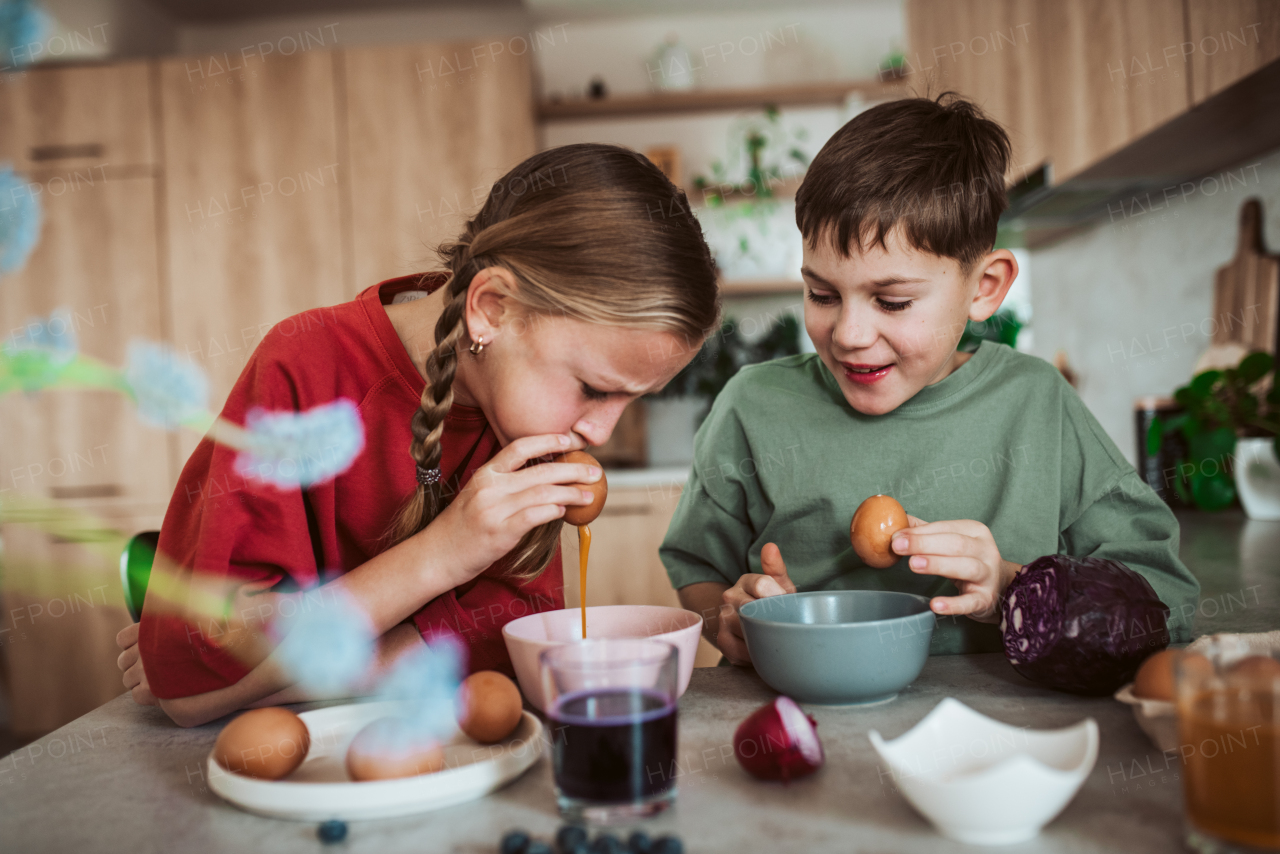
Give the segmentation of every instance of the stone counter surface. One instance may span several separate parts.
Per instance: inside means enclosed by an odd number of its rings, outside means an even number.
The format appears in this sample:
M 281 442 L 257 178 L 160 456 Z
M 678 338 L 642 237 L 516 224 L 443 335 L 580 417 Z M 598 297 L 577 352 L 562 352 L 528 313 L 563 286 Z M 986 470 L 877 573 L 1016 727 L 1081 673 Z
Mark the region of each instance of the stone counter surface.
M 891 703 L 867 709 L 811 709 L 828 758 L 817 774 L 788 786 L 755 781 L 741 770 L 731 752 L 732 733 L 743 718 L 774 695 L 751 669 L 698 668 L 680 704 L 677 805 L 672 812 L 642 825 L 653 836 L 674 831 L 683 837 L 689 852 L 931 852 L 1124 852 L 1180 852 L 1182 831 L 1182 765 L 1147 741 L 1127 707 L 1109 698 L 1083 698 L 1041 689 L 1018 676 L 999 654 L 931 657 L 918 680 Z M 155 707 L 139 707 L 126 694 L 0 760 L 0 852 L 30 852 L 292 852 L 494 852 L 504 831 L 521 827 L 547 840 L 559 825 L 546 757 L 512 784 L 482 800 L 408 818 L 351 823 L 345 842 L 324 847 L 316 837 L 316 824 L 261 818 L 224 803 L 204 785 L 205 760 L 224 721 L 182 730 Z M 963 845 L 943 838 L 901 798 L 866 737 L 871 728 L 890 739 L 907 731 L 947 695 L 1010 725 L 1055 729 L 1093 716 L 1101 731 L 1100 758 L 1083 788 L 1060 816 L 1032 841 L 995 850 Z M 1238 511 L 1216 514 L 1180 512 L 1182 558 L 1204 587 L 1194 622 L 1195 633 L 1280 629 L 1280 523 L 1245 520 Z M 295 705 L 298 711 L 330 704 Z
M 1080 698 L 1040 689 L 1020 678 L 998 654 L 930 658 L 920 678 L 893 702 L 872 708 L 811 708 L 828 760 L 815 775 L 788 785 L 758 782 L 743 772 L 732 755 L 731 740 L 736 724 L 775 694 L 748 668 L 696 669 L 679 711 L 678 796 L 675 810 L 642 825 L 651 835 L 678 832 L 690 852 L 972 852 L 978 849 L 942 838 L 898 793 L 866 736 L 873 727 L 888 739 L 907 731 L 945 697 L 954 696 L 985 714 L 1014 725 L 1056 729 L 1092 715 L 1102 729 L 1099 762 L 1075 800 L 1036 840 L 1000 849 L 1007 852 L 1166 852 L 1179 850 L 1182 818 L 1180 766 L 1147 741 L 1125 706 L 1109 698 Z M 126 694 L 0 761 L 0 847 L 9 852 L 311 852 L 324 848 L 316 837 L 316 824 L 258 817 L 222 801 L 204 785 L 205 760 L 224 721 L 189 729 L 177 728 L 157 708 L 136 706 Z M 504 831 L 519 827 L 549 839 L 558 825 L 549 759 L 544 757 L 519 779 L 485 799 L 414 817 L 350 823 L 348 839 L 330 850 L 373 852 L 492 852 Z

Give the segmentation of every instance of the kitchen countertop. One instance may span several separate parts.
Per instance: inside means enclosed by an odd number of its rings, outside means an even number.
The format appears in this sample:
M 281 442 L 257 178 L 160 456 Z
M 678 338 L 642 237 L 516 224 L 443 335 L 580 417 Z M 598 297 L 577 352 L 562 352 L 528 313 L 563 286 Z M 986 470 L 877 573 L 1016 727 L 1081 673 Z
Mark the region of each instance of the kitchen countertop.
M 904 733 L 946 696 L 956 697 L 982 713 L 1014 725 L 1053 729 L 1092 716 L 1101 728 L 1099 761 L 1078 795 L 1035 840 L 1001 848 L 1010 854 L 1025 852 L 1165 852 L 1181 850 L 1181 766 L 1146 740 L 1127 707 L 1109 698 L 1082 698 L 1042 689 L 1019 677 L 999 655 L 933 656 L 916 682 L 891 703 L 867 709 L 812 708 L 828 759 L 818 774 L 785 787 L 749 779 L 732 758 L 731 739 L 737 723 L 774 694 L 749 668 L 698 668 L 680 704 L 677 806 L 644 826 L 651 835 L 678 832 L 690 851 L 972 852 L 978 849 L 942 838 L 901 798 L 866 737 L 873 727 L 888 739 Z M 310 852 L 320 850 L 315 824 L 266 819 L 221 802 L 205 785 L 204 764 L 222 722 L 189 729 L 176 728 L 158 708 L 137 706 L 126 694 L 0 760 L 0 837 L 9 851 L 198 852 L 257 850 Z M 1239 513 L 1209 514 L 1181 511 L 1183 558 L 1204 586 L 1195 632 L 1260 630 L 1280 627 L 1280 524 L 1245 520 Z M 509 786 L 483 800 L 408 818 L 351 823 L 348 838 L 333 851 L 453 851 L 468 854 L 495 851 L 502 832 L 519 827 L 548 839 L 558 825 L 549 762 L 545 757 Z M 317 703 L 292 707 L 299 710 L 333 704 Z
M 1002 849 L 1008 852 L 1166 852 L 1178 849 L 1181 824 L 1180 766 L 1148 742 L 1125 706 L 1109 698 L 1078 698 L 1038 688 L 1017 676 L 999 654 L 931 657 L 919 679 L 891 703 L 862 710 L 811 708 L 828 760 L 817 774 L 787 786 L 757 782 L 739 769 L 730 746 L 735 725 L 774 694 L 749 668 L 698 668 L 679 706 L 678 797 L 674 810 L 645 824 L 649 833 L 679 832 L 689 851 L 973 852 L 973 848 L 943 838 L 903 800 L 866 738 L 869 728 L 893 738 L 906 731 L 946 696 L 954 696 L 981 712 L 1014 725 L 1053 729 L 1092 715 L 1102 730 L 1098 763 L 1075 800 L 1036 840 Z M 242 851 L 311 852 L 320 849 L 315 824 L 258 817 L 221 801 L 205 784 L 204 764 L 221 724 L 185 729 L 174 726 L 157 707 L 139 707 L 125 694 L 3 760 L 0 776 L 0 837 L 9 851 L 184 852 Z M 414 817 L 352 823 L 342 850 L 377 852 L 495 852 L 501 833 L 516 826 L 549 838 L 558 826 L 549 759 L 543 758 L 514 783 L 485 799 Z
M 690 466 L 673 466 L 630 469 L 606 469 L 606 474 L 610 488 L 630 488 L 660 486 L 681 486 L 687 481 L 690 471 Z

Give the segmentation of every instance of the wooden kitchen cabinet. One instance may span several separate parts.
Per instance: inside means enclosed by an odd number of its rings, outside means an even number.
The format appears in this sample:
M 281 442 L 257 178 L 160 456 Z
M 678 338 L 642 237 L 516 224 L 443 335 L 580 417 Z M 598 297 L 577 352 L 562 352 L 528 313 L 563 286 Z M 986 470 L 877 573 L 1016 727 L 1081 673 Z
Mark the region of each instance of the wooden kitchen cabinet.
M 485 42 L 351 48 L 340 53 L 346 110 L 347 149 L 350 157 L 351 253 L 353 259 L 350 286 L 355 292 L 387 278 L 443 267 L 434 251 L 437 244 L 460 234 L 466 220 L 481 208 L 493 184 L 508 170 L 536 152 L 532 78 L 529 56 L 504 53 L 489 60 Z
M 139 61 L 97 65 L 39 68 L 6 74 L 0 89 L 0 161 L 10 161 L 18 171 L 57 168 L 89 175 L 92 167 L 105 166 L 114 168 L 156 164 L 153 134 L 150 75 L 151 63 Z
M 40 241 L 23 269 L 0 281 L 0 313 L 5 337 L 25 338 L 24 324 L 33 317 L 47 318 L 54 309 L 67 308 L 81 352 L 116 366 L 124 366 L 128 342 L 135 337 L 155 340 L 163 337 L 156 243 L 155 178 L 102 178 L 58 191 L 53 179 L 63 172 L 29 172 L 31 182 L 43 187 L 44 222 Z M 29 493 L 60 500 L 105 500 L 149 510 L 167 503 L 175 478 L 170 459 L 170 433 L 140 422 L 129 399 L 115 391 L 53 389 L 30 395 L 11 393 L 0 400 L 0 494 Z
M 1014 150 L 1009 177 L 1012 181 L 1046 161 L 1052 164 L 1054 184 L 1061 183 L 1101 158 L 1189 108 L 1188 66 L 1165 51 L 1184 42 L 1183 0 L 1138 0 L 1126 3 L 1089 0 L 912 0 L 907 5 L 908 31 L 918 79 L 914 89 L 934 95 L 949 88 L 974 100 L 1009 131 Z
M 589 555 L 587 591 L 588 605 L 658 605 L 680 608 L 679 599 L 659 558 L 658 550 L 668 528 L 681 492 L 680 486 L 667 483 L 644 487 L 611 488 L 603 513 L 591 524 L 592 543 Z M 581 603 L 578 535 L 576 527 L 565 525 L 561 537 L 566 607 L 579 607 Z M 721 653 L 703 639 L 694 666 L 714 666 L 718 661 Z
M 347 301 L 356 295 L 344 278 L 344 183 L 351 180 L 338 143 L 339 117 L 335 101 L 335 55 L 332 51 L 316 50 L 251 60 L 235 74 L 213 74 L 215 58 L 183 57 L 159 64 L 165 171 L 165 226 L 169 324 L 173 345 L 207 371 L 211 388 L 210 410 L 217 412 L 254 349 L 274 323 L 305 310 Z M 185 462 L 200 438 L 188 431 L 181 434 L 180 459 Z
M 1187 7 L 1187 52 L 1191 68 L 1192 102 L 1198 103 L 1280 56 L 1280 4 L 1272 0 L 1185 0 Z
M 914 96 L 935 97 L 943 91 L 955 91 L 976 101 L 981 108 L 1008 131 L 1013 148 L 1008 179 L 1015 180 L 1044 162 L 1046 134 L 1037 100 L 1042 97 L 1037 89 L 1040 81 L 1036 66 L 1039 41 L 1037 0 L 909 0 L 907 7 L 908 37 L 908 83 Z
M 1039 0 L 1037 7 L 1039 45 L 1036 50 L 1036 71 L 1040 84 L 1046 159 L 1052 164 L 1054 184 L 1061 183 L 1101 159 L 1189 108 L 1186 66 L 1167 49 L 1184 41 L 1182 0 L 1137 0 L 1120 4 L 1104 0 Z
M 0 537 L 3 541 L 3 614 L 0 618 L 0 653 L 3 657 L 9 726 L 16 735 L 35 737 L 59 727 L 125 692 L 116 662 L 120 652 L 114 636 L 132 621 L 123 602 L 118 564 L 119 553 L 127 533 L 160 527 L 161 514 L 132 514 L 111 503 L 77 502 L 60 506 L 82 520 L 74 526 L 64 522 L 54 527 L 67 536 L 51 533 L 40 526 L 10 524 L 0 525 Z

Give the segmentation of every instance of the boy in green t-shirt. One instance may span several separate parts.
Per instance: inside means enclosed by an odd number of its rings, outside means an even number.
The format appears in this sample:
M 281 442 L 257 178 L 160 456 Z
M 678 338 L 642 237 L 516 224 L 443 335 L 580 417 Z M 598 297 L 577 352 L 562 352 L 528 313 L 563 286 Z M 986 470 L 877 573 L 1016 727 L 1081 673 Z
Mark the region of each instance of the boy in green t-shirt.
M 999 216 L 1007 205 L 1003 181 L 1010 152 L 1007 134 L 966 100 L 905 99 L 870 108 L 839 129 L 815 158 L 796 197 L 796 220 L 804 238 L 805 326 L 817 352 L 743 368 L 724 388 L 696 437 L 694 466 L 659 554 L 685 608 L 702 613 L 706 637 L 733 663 L 750 663 L 736 609 L 753 599 L 808 589 L 887 589 L 923 594 L 937 616 L 932 652 L 999 651 L 1001 596 L 1017 572 L 1042 554 L 1111 559 L 1142 576 L 1170 612 L 1168 630 L 1173 642 L 1187 641 L 1200 586 L 1178 558 L 1179 527 L 1173 514 L 1129 464 L 1059 372 L 1042 360 L 987 340 L 972 354 L 956 350 L 967 321 L 983 321 L 995 314 L 1019 271 L 1012 252 L 994 247 Z M 908 512 L 911 527 L 894 536 L 892 547 L 903 558 L 889 569 L 870 569 L 852 551 L 849 521 L 862 500 L 878 492 L 894 496 Z

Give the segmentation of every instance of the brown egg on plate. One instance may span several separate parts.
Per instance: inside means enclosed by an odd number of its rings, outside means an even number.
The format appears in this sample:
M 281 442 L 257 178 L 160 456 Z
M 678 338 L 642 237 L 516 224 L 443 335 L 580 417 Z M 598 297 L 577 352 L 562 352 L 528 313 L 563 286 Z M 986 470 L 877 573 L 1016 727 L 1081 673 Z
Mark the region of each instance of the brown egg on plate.
M 892 566 L 902 557 L 891 550 L 891 542 L 894 534 L 908 526 L 907 516 L 901 504 L 890 496 L 878 494 L 865 499 L 858 507 L 851 521 L 850 530 L 851 543 L 858 556 L 869 566 L 876 568 L 887 568 Z
M 248 711 L 236 717 L 223 728 L 215 742 L 214 755 L 220 765 L 230 771 L 252 777 L 274 780 L 283 778 L 291 773 L 304 761 L 310 746 L 309 732 L 304 722 L 294 712 L 278 707 L 267 707 Z
M 1228 669 L 1228 673 L 1232 676 L 1237 676 L 1249 679 L 1267 680 L 1280 678 L 1280 662 L 1270 656 L 1264 655 L 1253 655 L 1244 658 L 1232 664 Z
M 590 505 L 567 505 L 563 519 L 565 523 L 576 526 L 587 525 L 598 517 L 603 508 L 608 492 L 607 479 L 599 462 L 592 456 L 584 451 L 578 450 L 555 456 L 552 461 L 595 465 L 601 469 L 601 476 L 597 482 L 574 484 L 582 489 L 592 492 L 594 499 Z
M 354 781 L 370 781 L 402 778 L 435 772 L 444 767 L 445 759 L 442 745 L 435 739 L 423 733 L 406 720 L 394 717 L 385 717 L 374 720 L 359 731 L 348 748 L 345 763 L 348 774 Z
M 463 681 L 458 694 L 459 712 L 459 725 L 466 734 L 477 742 L 488 744 L 503 740 L 513 732 L 518 725 L 522 716 L 522 699 L 519 689 L 514 682 L 503 674 L 496 671 L 476 671 Z
M 1205 656 L 1174 649 L 1165 649 L 1150 656 L 1141 664 L 1134 678 L 1133 691 L 1134 696 L 1146 699 L 1153 699 L 1171 701 L 1175 699 L 1175 663 L 1181 661 L 1184 670 L 1190 668 L 1207 673 L 1212 672 L 1212 664 Z

